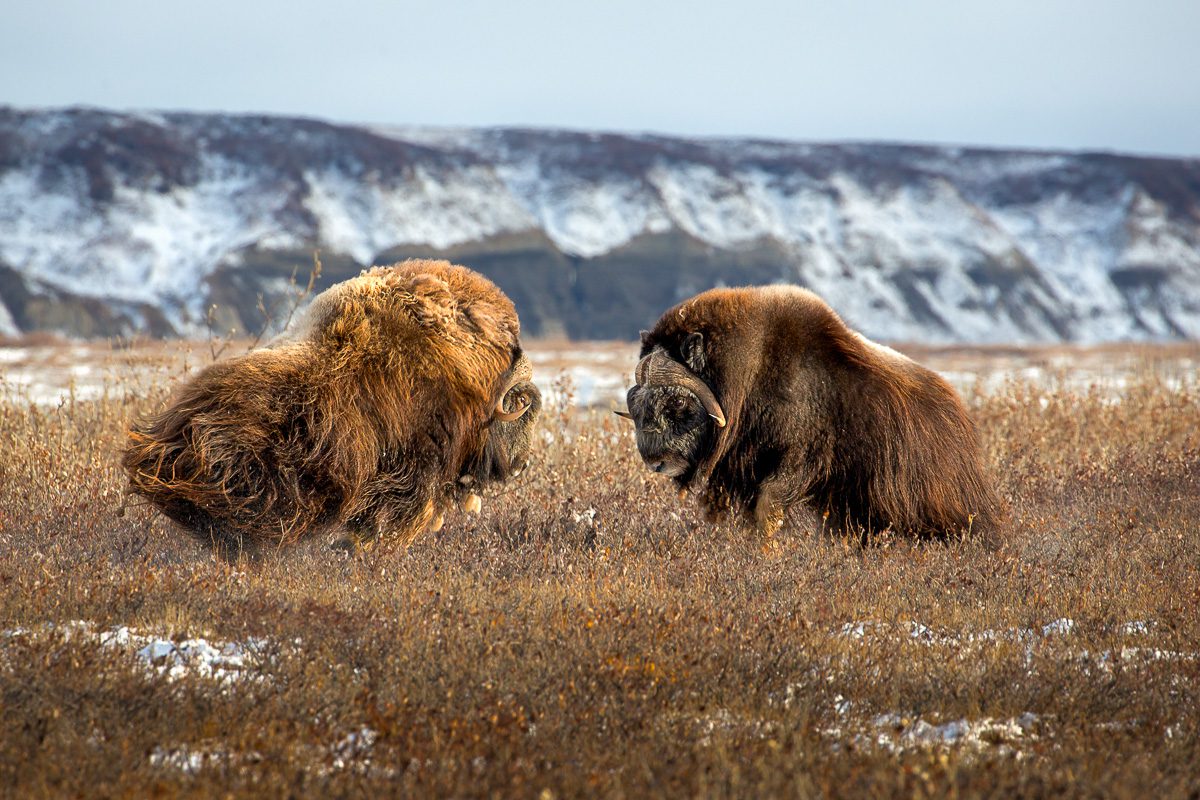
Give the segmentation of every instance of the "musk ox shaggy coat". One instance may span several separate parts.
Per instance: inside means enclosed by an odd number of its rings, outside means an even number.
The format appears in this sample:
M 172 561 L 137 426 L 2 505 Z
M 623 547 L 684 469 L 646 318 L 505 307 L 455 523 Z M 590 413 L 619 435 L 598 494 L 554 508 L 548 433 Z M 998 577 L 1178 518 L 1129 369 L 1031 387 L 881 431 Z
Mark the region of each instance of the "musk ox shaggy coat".
M 165 410 L 132 427 L 123 460 L 131 489 L 182 526 L 229 554 L 256 543 L 287 543 L 316 531 L 343 528 L 352 544 L 369 544 L 382 539 L 406 544 L 422 530 L 439 525 L 442 513 L 453 500 L 478 509 L 475 487 L 506 478 L 524 466 L 540 399 L 519 344 L 519 323 L 513 304 L 493 283 L 466 268 L 435 261 L 412 261 L 373 268 L 318 295 L 294 328 L 267 347 L 207 367 L 176 392 Z
M 696 488 L 710 513 L 737 512 L 752 518 L 761 531 L 771 533 L 780 527 L 786 508 L 804 502 L 826 519 L 827 529 L 862 534 L 887 530 L 920 536 L 992 531 L 1003 512 L 983 467 L 976 429 L 955 390 L 941 377 L 904 356 L 853 332 L 817 295 L 795 286 L 709 290 L 668 310 L 643 338 L 636 384 L 628 393 L 629 416 L 636 422 L 638 448 L 650 468 L 672 476 L 681 489 Z

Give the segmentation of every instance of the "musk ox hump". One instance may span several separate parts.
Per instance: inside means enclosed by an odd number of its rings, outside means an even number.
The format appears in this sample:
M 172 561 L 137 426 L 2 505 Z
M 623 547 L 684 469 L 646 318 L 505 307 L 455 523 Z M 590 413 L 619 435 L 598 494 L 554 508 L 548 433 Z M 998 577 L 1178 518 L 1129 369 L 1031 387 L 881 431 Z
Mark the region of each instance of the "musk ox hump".
M 340 346 L 346 344 L 369 350 L 374 343 L 372 337 L 407 334 L 437 339 L 463 346 L 485 346 L 503 350 L 516 346 L 520 331 L 515 306 L 493 283 L 477 273 L 442 261 L 411 260 L 387 267 L 375 267 L 322 293 L 313 303 L 294 337 L 329 341 Z

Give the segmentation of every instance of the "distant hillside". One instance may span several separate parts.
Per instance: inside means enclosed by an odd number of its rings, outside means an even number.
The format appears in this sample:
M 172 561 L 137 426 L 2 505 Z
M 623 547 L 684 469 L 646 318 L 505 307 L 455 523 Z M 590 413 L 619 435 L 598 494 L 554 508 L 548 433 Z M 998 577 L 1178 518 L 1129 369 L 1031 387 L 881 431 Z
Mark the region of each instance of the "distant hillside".
M 379 129 L 275 117 L 184 114 L 132 114 L 82 109 L 34 111 L 0 108 L 0 332 L 59 331 L 83 337 L 137 333 L 168 336 L 203 332 L 205 310 L 215 303 L 220 327 L 260 328 L 259 296 L 270 306 L 295 268 L 305 277 L 314 247 L 322 251 L 324 286 L 368 265 L 434 254 L 472 266 L 495 280 L 516 302 L 527 335 L 568 335 L 575 338 L 633 338 L 669 305 L 710 286 L 787 281 L 812 287 L 866 334 L 889 340 L 980 342 L 1200 338 L 1200 160 L 859 144 L 811 144 L 501 129 L 463 130 Z

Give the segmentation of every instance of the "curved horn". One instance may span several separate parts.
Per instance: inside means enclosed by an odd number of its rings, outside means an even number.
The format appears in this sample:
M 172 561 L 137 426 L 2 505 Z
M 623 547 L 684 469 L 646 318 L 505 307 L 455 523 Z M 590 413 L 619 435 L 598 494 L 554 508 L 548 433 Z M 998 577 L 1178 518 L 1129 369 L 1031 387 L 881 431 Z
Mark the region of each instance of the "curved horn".
M 493 421 L 509 422 L 520 418 L 528 409 L 530 405 L 528 402 L 523 402 L 514 410 L 510 412 L 505 410 L 504 401 L 511 389 L 518 384 L 530 380 L 532 376 L 532 366 L 526 355 L 522 354 L 513 368 L 501 391 L 493 413 Z
M 718 427 L 725 427 L 727 423 L 724 413 L 714 394 L 705 381 L 685 366 L 670 358 L 662 349 L 656 349 L 640 361 L 635 372 L 635 379 L 638 385 L 646 386 L 657 385 L 679 385 L 697 396 L 708 414 L 714 419 Z

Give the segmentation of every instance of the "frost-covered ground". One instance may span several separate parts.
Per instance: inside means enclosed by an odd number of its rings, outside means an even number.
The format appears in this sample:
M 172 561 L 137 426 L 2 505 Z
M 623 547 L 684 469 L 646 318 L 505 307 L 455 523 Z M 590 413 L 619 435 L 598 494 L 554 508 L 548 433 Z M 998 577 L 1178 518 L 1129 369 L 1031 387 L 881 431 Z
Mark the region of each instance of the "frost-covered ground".
M 767 541 L 734 522 L 706 520 L 697 504 L 644 468 L 628 426 L 613 419 L 602 397 L 624 387 L 637 357 L 635 344 L 527 342 L 544 389 L 555 392 L 540 423 L 536 466 L 486 496 L 480 514 L 455 514 L 407 548 L 331 557 L 322 535 L 247 563 L 228 565 L 151 508 L 130 502 L 117 458 L 130 420 L 156 408 L 165 387 L 210 361 L 208 342 L 146 344 L 128 350 L 28 341 L 3 351 L 3 372 L 25 377 L 0 400 L 0 629 L 0 779 L 14 796 L 149 796 L 158 793 L 200 796 L 630 796 L 1195 796 L 1200 786 L 1200 632 L 1194 592 L 1200 581 L 1200 394 L 1196 390 L 1197 346 L 985 349 L 899 347 L 952 377 L 969 395 L 998 491 L 1011 506 L 1011 521 L 997 537 L 923 543 L 886 535 L 867 547 L 825 528 L 815 510 L 795 509 L 784 529 Z M 73 376 L 78 394 L 111 371 L 108 401 L 56 404 Z M 570 394 L 598 405 L 597 414 L 568 414 L 561 404 Z M 41 405 L 14 400 L 37 384 L 47 388 Z
M 1028 678 L 1033 678 L 1040 662 L 1070 672 L 1079 680 L 1104 681 L 1124 665 L 1154 662 L 1188 666 L 1200 658 L 1200 651 L 1167 650 L 1154 645 L 1160 625 L 1152 620 L 1135 620 L 1116 625 L 1111 634 L 1118 647 L 1093 652 L 1076 641 L 1077 625 L 1071 618 L 1059 618 L 1039 626 L 971 631 L 936 630 L 917 621 L 893 623 L 871 620 L 849 622 L 828 631 L 829 639 L 857 643 L 938 649 L 944 657 L 964 662 L 981 657 L 981 648 L 1014 645 L 1024 649 Z M 98 648 L 127 660 L 134 668 L 169 681 L 192 680 L 212 682 L 235 692 L 239 681 L 267 681 L 272 659 L 286 651 L 287 657 L 306 658 L 303 640 L 295 639 L 284 648 L 261 637 L 229 642 L 208 636 L 140 630 L 123 625 L 103 627 L 86 620 L 29 624 L 0 631 L 0 667 L 16 642 L 57 637 L 67 644 Z M 836 693 L 831 716 L 835 723 L 819 731 L 831 750 L 876 750 L 896 755 L 915 750 L 957 751 L 968 757 L 988 751 L 1005 757 L 1026 758 L 1026 748 L 1055 733 L 1056 718 L 1027 711 L 1005 718 L 982 717 L 929 718 L 911 709 L 881 710 Z M 715 746 L 728 736 L 773 741 L 786 734 L 779 722 L 718 707 L 698 717 L 678 720 L 701 747 Z M 234 751 L 216 739 L 205 742 L 162 744 L 147 754 L 151 765 L 190 773 L 260 762 L 260 753 Z M 350 767 L 375 774 L 397 773 L 396 768 L 373 763 L 370 753 L 380 734 L 369 726 L 363 726 L 304 756 L 330 772 Z M 801 682 L 772 697 L 769 705 L 787 710 L 803 700 L 811 689 Z M 822 680 L 835 687 L 839 679 L 838 665 L 831 659 L 818 669 Z M 1168 742 L 1180 733 L 1179 722 L 1165 726 L 1161 735 Z M 1119 729 L 1120 722 L 1095 723 Z
M 1200 366 L 1200 345 L 1171 345 L 1074 347 L 1060 346 L 1017 348 L 950 348 L 902 347 L 898 348 L 940 373 L 963 394 L 994 393 L 1014 382 L 1045 389 L 1094 390 L 1116 399 L 1133 379 L 1152 371 L 1173 387 L 1195 377 Z M 212 362 L 212 347 L 206 342 L 171 342 L 123 348 L 101 343 L 73 343 L 0 346 L 0 389 L 40 405 L 55 405 L 69 398 L 94 399 L 119 384 L 122 392 L 146 390 L 193 372 Z M 534 368 L 534 379 L 549 404 L 604 409 L 623 403 L 637 362 L 637 343 L 531 341 L 525 344 Z M 225 356 L 244 352 L 246 345 L 233 343 L 223 351 Z
M 70 620 L 62 623 L 49 622 L 0 631 L 0 667 L 4 664 L 9 648 L 23 640 L 58 637 L 66 644 L 97 648 L 116 655 L 150 676 L 160 676 L 169 682 L 190 679 L 219 684 L 229 691 L 242 681 L 261 682 L 271 659 L 281 651 L 278 645 L 263 638 L 252 637 L 239 641 L 225 641 L 208 636 L 144 631 L 122 625 L 105 628 L 87 620 Z M 221 768 L 230 764 L 247 765 L 261 760 L 261 754 L 233 752 L 218 740 L 208 742 L 157 745 L 147 756 L 151 765 L 195 774 L 204 769 Z M 344 735 L 321 752 L 307 754 L 312 759 L 325 762 L 328 769 L 341 770 L 354 760 L 359 767 L 370 765 L 369 753 L 378 733 L 367 726 Z M 284 648 L 294 656 L 304 657 L 303 640 L 295 639 Z
M 49 622 L 0 631 L 0 640 L 6 648 L 19 639 L 59 636 L 66 641 L 81 641 L 129 657 L 131 661 L 151 672 L 160 674 L 171 680 L 193 677 L 223 682 L 242 680 L 264 659 L 268 644 L 264 639 L 252 638 L 242 641 L 227 641 L 213 640 L 204 636 L 174 635 L 141 631 L 123 625 L 104 629 L 87 620 L 71 620 L 60 623 Z

